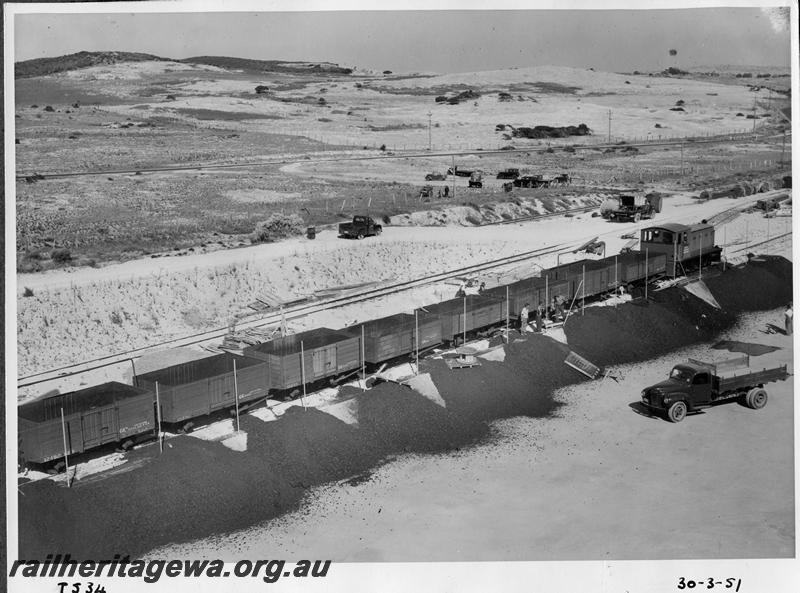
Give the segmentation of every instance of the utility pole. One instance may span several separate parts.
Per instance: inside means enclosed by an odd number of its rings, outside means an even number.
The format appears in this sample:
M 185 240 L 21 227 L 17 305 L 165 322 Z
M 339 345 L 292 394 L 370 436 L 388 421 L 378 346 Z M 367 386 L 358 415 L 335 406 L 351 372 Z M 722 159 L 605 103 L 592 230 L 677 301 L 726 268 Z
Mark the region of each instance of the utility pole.
M 783 132 L 782 149 L 781 163 L 781 167 L 783 167 L 784 163 L 785 152 L 786 140 L 786 131 L 784 128 Z
M 608 109 L 608 142 L 611 143 L 611 129 L 612 111 Z
M 429 134 L 429 145 L 428 150 L 431 151 L 432 149 L 432 140 L 431 131 L 432 113 L 430 110 L 427 115 L 428 115 L 429 119 L 429 126 L 428 130 Z
M 452 156 L 452 160 L 453 182 L 453 188 L 452 195 L 453 199 L 455 199 L 456 189 L 456 170 L 455 165 L 454 156 Z
M 684 172 L 684 146 L 683 141 L 680 146 L 681 152 L 681 165 L 680 163 L 681 176 L 683 176 Z
M 756 128 L 756 110 L 757 104 L 756 99 L 758 98 L 754 95 L 753 116 L 753 134 L 755 134 Z

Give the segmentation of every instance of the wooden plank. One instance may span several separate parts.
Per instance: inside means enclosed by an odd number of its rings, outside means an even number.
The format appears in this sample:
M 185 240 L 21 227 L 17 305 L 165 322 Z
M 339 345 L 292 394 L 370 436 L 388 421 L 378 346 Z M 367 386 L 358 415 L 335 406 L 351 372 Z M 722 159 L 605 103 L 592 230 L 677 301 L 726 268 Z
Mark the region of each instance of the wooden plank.
M 569 366 L 577 370 L 591 379 L 596 379 L 601 373 L 601 369 L 587 360 L 573 352 L 570 351 L 564 362 Z

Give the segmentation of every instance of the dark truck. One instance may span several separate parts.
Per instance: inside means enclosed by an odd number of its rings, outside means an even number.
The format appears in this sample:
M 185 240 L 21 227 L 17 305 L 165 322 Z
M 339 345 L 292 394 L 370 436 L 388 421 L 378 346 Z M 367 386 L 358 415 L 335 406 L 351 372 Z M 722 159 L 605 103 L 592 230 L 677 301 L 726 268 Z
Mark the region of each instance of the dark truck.
M 380 235 L 382 231 L 382 226 L 374 222 L 372 218 L 368 216 L 356 215 L 351 222 L 339 224 L 339 236 L 345 238 L 353 238 L 362 239 L 367 236 L 376 235 Z
M 499 179 L 509 179 L 513 180 L 518 178 L 520 175 L 520 170 L 517 168 L 508 168 L 499 172 L 498 171 L 496 178 Z
M 649 219 L 661 211 L 662 203 L 662 199 L 660 195 L 654 194 L 648 194 L 647 196 L 635 195 L 620 195 L 617 199 L 619 204 L 617 208 L 609 211 L 608 216 L 609 220 L 630 221 L 637 222 L 642 219 Z
M 689 358 L 687 363 L 677 364 L 672 370 L 668 379 L 644 389 L 641 394 L 641 401 L 649 410 L 665 414 L 670 422 L 679 422 L 689 413 L 720 403 L 732 400 L 736 400 L 753 409 L 763 408 L 767 402 L 767 393 L 762 386 L 766 383 L 785 379 L 788 375 L 786 365 L 758 370 L 751 369 L 749 365 L 749 356 L 744 356 L 717 363 L 709 363 Z

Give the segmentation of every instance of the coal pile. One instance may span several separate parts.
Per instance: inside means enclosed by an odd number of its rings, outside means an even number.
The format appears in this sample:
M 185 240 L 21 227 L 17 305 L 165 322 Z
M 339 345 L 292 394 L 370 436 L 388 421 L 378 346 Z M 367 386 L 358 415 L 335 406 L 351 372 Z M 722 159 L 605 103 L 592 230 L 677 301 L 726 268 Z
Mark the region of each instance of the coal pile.
M 573 315 L 565 325 L 565 333 L 572 349 L 595 364 L 604 366 L 650 359 L 691 344 L 712 339 L 719 332 L 732 326 L 736 320 L 735 315 L 718 310 L 680 288 L 671 288 L 652 295 L 649 301 L 635 301 L 616 307 L 591 307 L 586 309 L 584 315 Z
M 409 388 L 384 383 L 378 386 L 359 402 L 359 427 L 367 434 L 371 446 L 387 455 L 399 452 L 432 453 L 458 449 L 478 441 L 488 434 L 488 425 L 477 416 L 471 416 L 458 411 L 454 412 L 440 406 Z
M 793 276 L 792 263 L 785 258 L 778 256 L 760 256 L 743 266 L 729 269 L 721 275 L 708 278 L 705 282 L 723 309 L 737 313 L 761 310 L 768 310 L 784 306 L 793 300 L 792 293 L 792 280 Z
M 481 366 L 451 371 L 443 361 L 431 361 L 430 373 L 449 409 L 453 412 L 475 418 L 490 420 L 515 416 L 544 417 L 553 412 L 559 406 L 550 396 L 554 390 L 569 383 L 581 380 L 581 375 L 577 376 L 562 363 L 568 352 L 566 346 L 539 334 L 529 334 L 524 342 L 514 342 L 516 333 L 512 333 L 512 342 L 506 348 L 506 357 L 503 362 L 481 361 Z

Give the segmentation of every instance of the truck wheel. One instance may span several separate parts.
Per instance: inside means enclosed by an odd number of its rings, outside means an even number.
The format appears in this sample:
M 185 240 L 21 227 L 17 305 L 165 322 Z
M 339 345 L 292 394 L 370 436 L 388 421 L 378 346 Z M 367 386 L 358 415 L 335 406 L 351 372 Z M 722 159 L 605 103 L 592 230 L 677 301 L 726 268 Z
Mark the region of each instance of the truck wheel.
M 766 405 L 768 398 L 766 391 L 762 388 L 754 388 L 748 392 L 745 401 L 747 406 L 753 409 L 761 409 Z
M 364 238 L 364 234 L 360 232 L 359 232 L 357 236 L 358 241 L 359 240 L 362 240 Z
M 673 423 L 677 423 L 683 420 L 687 413 L 687 406 L 683 401 L 679 401 L 672 404 L 669 408 L 667 414 L 668 419 Z
M 382 228 L 376 228 L 375 231 L 376 236 L 380 235 L 382 232 Z
M 637 212 L 634 216 L 634 222 L 639 222 L 641 219 L 641 214 Z

